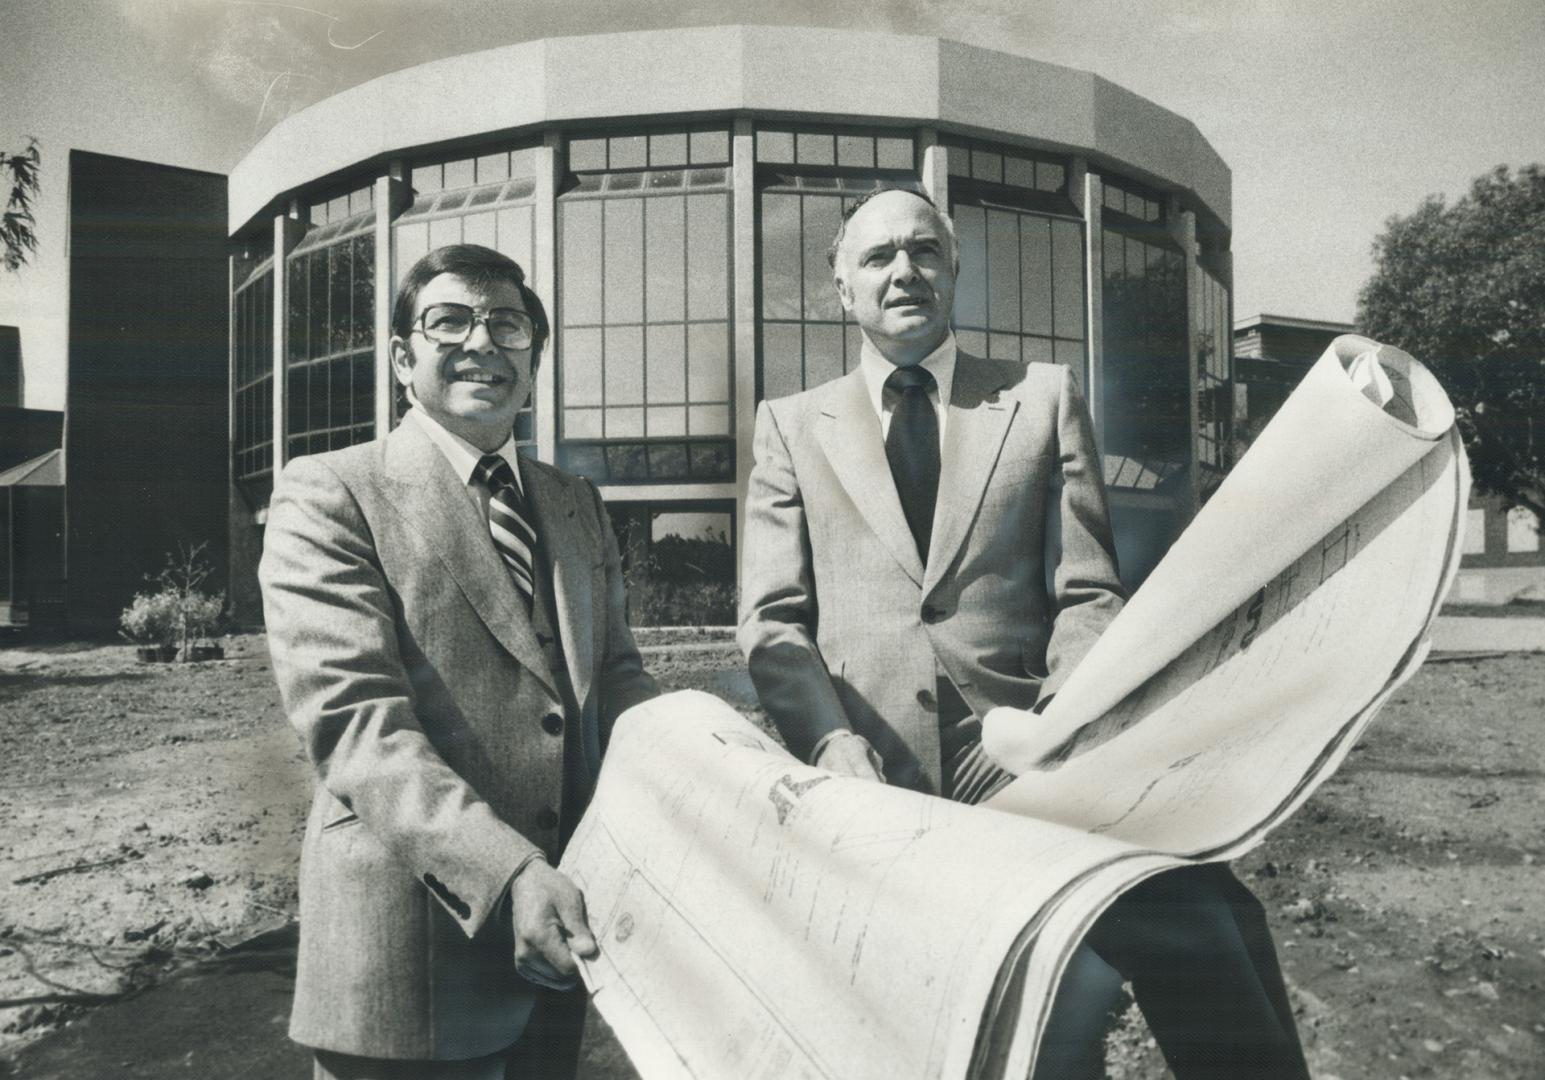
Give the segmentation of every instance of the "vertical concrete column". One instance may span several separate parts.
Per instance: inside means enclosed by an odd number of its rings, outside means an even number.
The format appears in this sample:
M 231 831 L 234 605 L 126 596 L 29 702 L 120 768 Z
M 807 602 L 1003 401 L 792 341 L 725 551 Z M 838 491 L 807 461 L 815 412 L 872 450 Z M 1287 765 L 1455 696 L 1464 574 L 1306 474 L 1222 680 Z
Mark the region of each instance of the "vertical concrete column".
M 1103 453 L 1104 432 L 1103 261 L 1102 222 L 1103 184 L 1099 175 L 1089 172 L 1083 159 L 1075 159 L 1075 166 L 1083 175 L 1080 197 L 1083 203 L 1086 228 L 1086 308 L 1088 375 L 1085 391 L 1087 403 L 1093 420 L 1097 444 Z
M 235 395 L 237 383 L 236 356 L 239 345 L 237 339 L 237 305 L 235 296 L 237 256 L 232 255 L 227 258 L 227 331 L 228 353 L 227 396 L 227 484 L 228 492 L 234 493 L 236 476 L 234 457 L 236 446 L 236 414 Z M 227 514 L 231 530 L 236 527 L 234 516 Z M 15 596 L 8 592 L 6 596 Z
M 756 356 L 757 352 L 755 160 L 754 131 L 751 119 L 744 117 L 735 119 L 732 131 L 732 268 L 734 317 L 732 347 L 736 480 L 736 550 L 744 537 L 746 494 L 753 462 L 753 441 L 756 412 Z M 736 558 L 737 592 L 739 587 L 741 559 Z
M 395 256 L 392 222 L 411 205 L 413 195 L 405 161 L 395 158 L 388 165 L 387 174 L 376 178 L 374 193 L 375 228 L 374 291 L 374 312 L 375 372 L 374 389 L 375 411 L 374 422 L 376 438 L 384 437 L 394 425 L 396 382 L 390 360 L 391 316 L 395 290 L 394 262 Z
M 1234 405 L 1231 420 L 1230 442 L 1236 429 L 1248 421 L 1248 401 L 1245 385 L 1237 381 L 1232 329 L 1235 319 L 1234 266 L 1232 251 L 1225 251 L 1217 256 L 1221 278 L 1227 289 L 1227 309 L 1225 317 L 1227 336 L 1226 345 L 1228 349 L 1228 377 L 1232 389 Z M 1233 463 L 1230 455 L 1227 463 L 1231 468 Z
M 1087 159 L 1074 156 L 1069 162 L 1066 190 L 1077 214 L 1087 220 L 1088 212 L 1088 193 L 1085 189 L 1088 174 Z M 1094 320 L 1086 311 L 1085 342 L 1085 357 L 1082 366 L 1074 373 L 1079 391 L 1087 396 L 1091 377 L 1092 357 L 1089 335 L 1093 333 Z
M 274 220 L 273 307 L 272 315 L 273 371 L 273 471 L 275 479 L 288 460 L 286 433 L 287 393 L 288 315 L 289 308 L 287 258 L 307 229 L 309 213 L 292 197 L 286 213 L 277 215 Z
M 916 138 L 920 153 L 919 164 L 920 177 L 925 191 L 934 204 L 947 212 L 949 208 L 949 187 L 948 148 L 940 144 L 937 129 L 923 128 L 918 131 Z
M 531 274 L 535 281 L 535 288 L 548 313 L 552 334 L 537 372 L 533 406 L 535 415 L 537 453 L 540 460 L 552 462 L 556 461 L 556 432 L 558 424 L 557 370 L 561 355 L 561 343 L 558 339 L 557 193 L 560 164 L 563 159 L 563 136 L 559 130 L 545 132 L 542 146 L 536 147 L 532 261 Z
M 1200 321 L 1199 300 L 1202 294 L 1201 270 L 1198 260 L 1195 213 L 1189 210 L 1179 211 L 1172 200 L 1170 216 L 1185 259 L 1185 291 L 1188 400 L 1189 448 L 1189 504 L 1186 515 L 1194 516 L 1200 506 L 1201 465 L 1199 459 L 1199 363 Z

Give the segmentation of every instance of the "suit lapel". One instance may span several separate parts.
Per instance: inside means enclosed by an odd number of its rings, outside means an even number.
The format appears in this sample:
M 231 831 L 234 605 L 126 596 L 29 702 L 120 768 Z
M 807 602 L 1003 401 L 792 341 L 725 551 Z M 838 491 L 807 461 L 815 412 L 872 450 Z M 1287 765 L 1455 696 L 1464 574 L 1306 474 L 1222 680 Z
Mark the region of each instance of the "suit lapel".
M 535 518 L 544 551 L 552 569 L 553 595 L 559 634 L 577 702 L 584 705 L 593 676 L 594 598 L 591 557 L 597 545 L 580 524 L 571 488 L 559 482 L 553 475 L 522 456 L 520 469 L 524 490 Z
M 838 479 L 863 518 L 915 583 L 923 582 L 923 564 L 908 526 L 884 451 L 880 427 L 859 369 L 854 370 L 837 382 L 823 410 L 817 438 Z
M 556 698 L 557 691 L 509 573 L 494 548 L 489 531 L 443 454 L 413 420 L 401 424 L 387 437 L 386 474 L 396 496 L 394 504 L 400 515 L 424 540 L 493 635 L 516 660 L 536 675 Z
M 959 352 L 952 385 L 935 516 L 927 570 L 924 579 L 925 594 L 940 579 L 954 559 L 972 525 L 1017 406 L 1015 399 L 1002 400 L 998 393 L 1006 381 L 996 376 L 993 368 Z

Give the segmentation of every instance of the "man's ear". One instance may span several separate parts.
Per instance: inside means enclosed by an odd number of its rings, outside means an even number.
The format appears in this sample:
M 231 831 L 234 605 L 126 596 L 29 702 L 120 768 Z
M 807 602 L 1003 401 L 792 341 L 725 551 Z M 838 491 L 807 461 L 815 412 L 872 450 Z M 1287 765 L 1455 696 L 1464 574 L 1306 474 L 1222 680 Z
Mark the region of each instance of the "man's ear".
M 839 271 L 834 277 L 833 283 L 843 309 L 850 314 L 853 312 L 853 296 L 851 290 Z
M 389 355 L 392 368 L 399 383 L 405 386 L 411 385 L 414 362 L 413 354 L 407 340 L 395 335 L 389 340 Z

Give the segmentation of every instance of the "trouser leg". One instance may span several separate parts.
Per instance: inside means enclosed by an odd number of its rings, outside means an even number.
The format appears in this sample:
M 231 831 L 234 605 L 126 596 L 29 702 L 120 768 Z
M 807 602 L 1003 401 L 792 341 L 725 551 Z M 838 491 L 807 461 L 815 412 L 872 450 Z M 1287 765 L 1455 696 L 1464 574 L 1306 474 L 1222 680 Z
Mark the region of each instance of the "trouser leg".
M 1104 1075 L 1104 1040 L 1111 1015 L 1122 999 L 1122 976 L 1086 945 L 1080 945 L 1071 958 L 1058 986 L 1036 1059 L 1033 1080 L 1100 1080 Z
M 504 1080 L 572 1080 L 577 1073 L 588 995 L 581 989 L 558 991 L 544 989 L 539 993 L 530 1018 L 520 1038 L 508 1053 Z
M 1135 998 L 1178 1080 L 1307 1080 L 1308 1073 L 1281 975 L 1260 904 L 1222 865 L 1184 867 L 1155 876 L 1121 896 L 1094 925 L 1085 941 L 1132 983 Z
M 318 1050 L 314 1054 L 314 1080 L 503 1080 L 505 1057 L 503 1053 L 477 1059 L 452 1061 L 378 1059 Z
M 314 1052 L 314 1080 L 572 1080 L 577 1071 L 587 998 L 582 990 L 563 991 L 540 990 L 527 1025 L 518 1040 L 508 1050 L 483 1058 L 452 1061 L 377 1059 L 319 1050 Z

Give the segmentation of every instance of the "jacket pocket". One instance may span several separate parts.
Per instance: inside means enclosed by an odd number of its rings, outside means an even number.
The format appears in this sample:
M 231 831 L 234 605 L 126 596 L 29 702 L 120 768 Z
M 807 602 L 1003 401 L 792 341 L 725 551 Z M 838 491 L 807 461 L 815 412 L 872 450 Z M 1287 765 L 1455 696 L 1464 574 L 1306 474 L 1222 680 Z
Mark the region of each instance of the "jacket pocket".
M 1033 678 L 1040 680 L 1046 679 L 1049 673 L 1046 658 L 1047 638 L 1039 636 L 1025 641 L 1022 646 L 1022 666 L 1026 674 Z
M 345 815 L 325 824 L 321 831 L 325 833 L 358 824 L 360 819 L 357 814 L 351 812 Z

